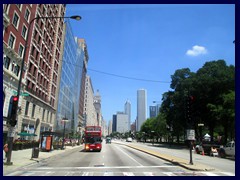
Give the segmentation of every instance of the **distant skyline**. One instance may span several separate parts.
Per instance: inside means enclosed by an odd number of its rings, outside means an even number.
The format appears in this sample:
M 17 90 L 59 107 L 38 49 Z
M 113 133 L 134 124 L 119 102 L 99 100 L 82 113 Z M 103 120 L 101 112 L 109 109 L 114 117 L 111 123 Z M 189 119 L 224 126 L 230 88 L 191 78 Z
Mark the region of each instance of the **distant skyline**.
M 235 65 L 235 45 L 233 42 L 235 39 L 235 4 L 229 4 L 160 4 L 67 4 L 66 16 L 73 15 L 78 15 L 82 16 L 82 21 L 71 21 L 74 36 L 85 39 L 87 44 L 89 56 L 88 73 L 91 77 L 93 86 L 95 93 L 99 88 L 99 92 L 102 98 L 102 112 L 103 118 L 107 121 L 112 120 L 112 115 L 119 111 L 123 111 L 126 100 L 131 101 L 131 118 L 132 122 L 136 119 L 137 103 L 137 90 L 142 88 L 147 90 L 147 117 L 149 117 L 149 106 L 154 105 L 153 101 L 161 101 L 162 94 L 170 89 L 171 76 L 177 69 L 188 68 L 192 71 L 195 72 L 207 62 L 214 60 L 224 59 L 228 65 Z

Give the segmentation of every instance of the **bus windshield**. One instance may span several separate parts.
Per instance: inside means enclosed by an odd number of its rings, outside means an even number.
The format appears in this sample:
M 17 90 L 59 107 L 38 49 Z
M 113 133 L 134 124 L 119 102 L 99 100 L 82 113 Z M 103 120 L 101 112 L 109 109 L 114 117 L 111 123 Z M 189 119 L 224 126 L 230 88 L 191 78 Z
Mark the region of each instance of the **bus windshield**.
M 86 137 L 85 142 L 86 143 L 94 144 L 97 143 L 101 143 L 101 137 Z

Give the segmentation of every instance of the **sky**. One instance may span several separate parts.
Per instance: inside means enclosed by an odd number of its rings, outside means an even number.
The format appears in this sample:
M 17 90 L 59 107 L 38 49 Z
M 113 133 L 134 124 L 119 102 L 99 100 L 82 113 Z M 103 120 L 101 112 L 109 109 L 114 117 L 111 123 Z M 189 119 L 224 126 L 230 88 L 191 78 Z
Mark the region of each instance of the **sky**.
M 95 93 L 98 89 L 102 99 L 102 113 L 104 120 L 109 121 L 117 111 L 124 111 L 124 104 L 128 99 L 131 103 L 131 122 L 135 121 L 137 114 L 137 89 L 146 89 L 147 93 L 147 117 L 149 117 L 149 106 L 154 105 L 153 100 L 161 104 L 162 94 L 170 90 L 171 77 L 177 69 L 188 68 L 194 73 L 199 69 L 207 62 L 215 60 L 224 59 L 228 65 L 235 65 L 235 46 L 233 42 L 235 39 L 235 4 L 203 4 L 199 5 L 195 4 L 151 4 L 90 4 L 67 4 L 66 9 L 66 16 L 79 15 L 82 17 L 81 21 L 70 20 L 74 36 L 85 39 L 87 44 L 89 59 L 87 74 L 91 77 L 93 86 Z

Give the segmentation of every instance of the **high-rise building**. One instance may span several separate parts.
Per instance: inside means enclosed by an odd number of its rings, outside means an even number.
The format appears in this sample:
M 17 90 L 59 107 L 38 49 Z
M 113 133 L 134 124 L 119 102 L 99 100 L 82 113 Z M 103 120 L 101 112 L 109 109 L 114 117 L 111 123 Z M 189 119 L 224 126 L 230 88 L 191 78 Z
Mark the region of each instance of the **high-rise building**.
M 4 4 L 3 9 L 4 13 L 3 18 L 4 22 L 3 35 L 3 45 L 4 61 L 3 65 L 4 75 L 4 114 L 6 116 L 10 97 L 15 94 L 19 81 L 24 49 L 26 48 L 25 66 L 22 79 L 21 92 L 28 96 L 20 96 L 19 109 L 21 109 L 21 113 L 19 113 L 18 118 L 16 134 L 22 132 L 33 132 L 35 128 L 36 120 L 40 119 L 40 123 L 36 131 L 36 133 L 39 137 L 40 131 L 47 131 L 52 129 L 56 119 L 56 113 L 60 72 L 63 44 L 63 31 L 64 19 L 62 18 L 40 19 L 33 21 L 30 28 L 29 26 L 32 19 L 38 16 L 41 17 L 63 17 L 65 14 L 66 4 Z M 25 47 L 26 38 L 29 33 L 27 46 Z
M 124 133 L 129 131 L 128 122 L 128 115 L 123 112 L 117 112 L 116 116 L 117 122 L 117 132 Z
M 112 132 L 112 121 L 111 119 L 108 123 L 108 134 L 109 136 Z
M 130 131 L 131 117 L 131 104 L 129 100 L 127 100 L 125 104 L 124 109 L 125 114 L 129 115 L 128 116 L 128 128 Z
M 97 90 L 96 95 L 94 97 L 94 106 L 96 110 L 97 116 L 97 125 L 100 126 L 101 126 L 102 119 L 101 106 L 101 96 L 99 92 L 99 90 Z
M 78 125 L 80 120 L 79 115 L 79 110 L 84 107 L 80 107 L 80 97 L 81 87 L 85 85 L 82 81 L 83 72 L 83 66 L 77 66 L 77 64 L 83 64 L 84 62 L 85 53 L 84 48 L 82 48 L 84 41 L 80 41 L 76 38 L 74 38 L 71 26 L 68 19 L 64 24 L 64 45 L 62 62 L 61 69 L 61 74 L 59 90 L 58 106 L 57 111 L 57 116 L 56 131 L 62 132 L 64 125 L 61 121 L 63 118 L 67 118 L 69 120 L 65 127 L 66 134 L 72 132 L 70 133 L 75 133 L 79 131 Z
M 137 117 L 136 130 L 140 132 L 141 126 L 146 119 L 147 119 L 146 115 L 147 107 L 147 97 L 146 90 L 144 89 L 139 89 L 137 92 Z
M 88 75 L 86 75 L 85 88 L 84 108 L 84 120 L 83 125 L 86 126 L 94 125 L 98 125 L 97 118 L 97 113 L 94 104 L 94 91 L 91 79 L 92 78 Z
M 116 132 L 117 130 L 117 115 L 115 114 L 113 115 L 112 124 L 112 132 Z
M 150 118 L 153 118 L 158 116 L 160 107 L 160 104 L 158 104 L 154 106 L 149 106 L 149 112 Z
M 87 67 L 89 58 L 88 53 L 86 41 L 83 39 L 81 39 L 77 38 L 77 42 L 78 46 L 82 49 L 77 53 L 80 53 L 81 57 L 83 55 L 83 59 L 82 64 L 75 68 L 80 68 L 82 67 L 81 84 L 80 94 L 79 105 L 79 109 L 78 113 L 79 117 L 78 130 L 82 136 L 84 129 L 85 125 L 84 127 L 85 118 L 84 109 L 85 93 L 86 77 L 87 71 Z M 83 53 L 80 52 L 85 52 L 82 54 Z

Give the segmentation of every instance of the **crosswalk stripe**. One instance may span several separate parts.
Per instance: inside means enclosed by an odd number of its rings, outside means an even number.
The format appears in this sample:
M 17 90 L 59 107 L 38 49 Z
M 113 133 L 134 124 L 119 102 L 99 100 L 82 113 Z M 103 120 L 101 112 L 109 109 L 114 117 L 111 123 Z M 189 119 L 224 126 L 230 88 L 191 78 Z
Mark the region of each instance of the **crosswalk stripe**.
M 95 176 L 93 175 L 102 176 L 117 176 L 121 175 L 126 176 L 138 176 L 142 173 L 144 177 L 145 176 L 165 176 L 163 175 L 170 176 L 235 176 L 235 174 L 230 172 L 207 172 L 203 171 L 193 172 L 187 171 L 179 172 L 115 172 L 109 171 L 101 172 L 87 171 L 89 172 L 79 171 L 36 171 L 38 170 L 27 171 L 23 170 L 25 171 L 18 171 L 5 175 L 8 176 L 49 176 L 53 174 L 65 173 L 62 175 L 67 176 Z
M 208 176 L 220 176 L 216 174 L 211 172 L 204 172 L 204 174 L 206 174 Z
M 85 172 L 81 175 L 84 176 L 88 176 L 89 172 Z
M 146 176 L 154 176 L 152 172 L 144 172 L 142 173 Z
M 126 176 L 134 176 L 133 172 L 123 172 L 123 175 Z
M 178 176 L 172 172 L 161 172 L 164 174 L 168 176 Z
M 113 176 L 115 174 L 112 172 L 104 172 L 103 176 Z
M 235 176 L 235 174 L 230 172 L 220 172 L 223 174 L 227 176 Z

